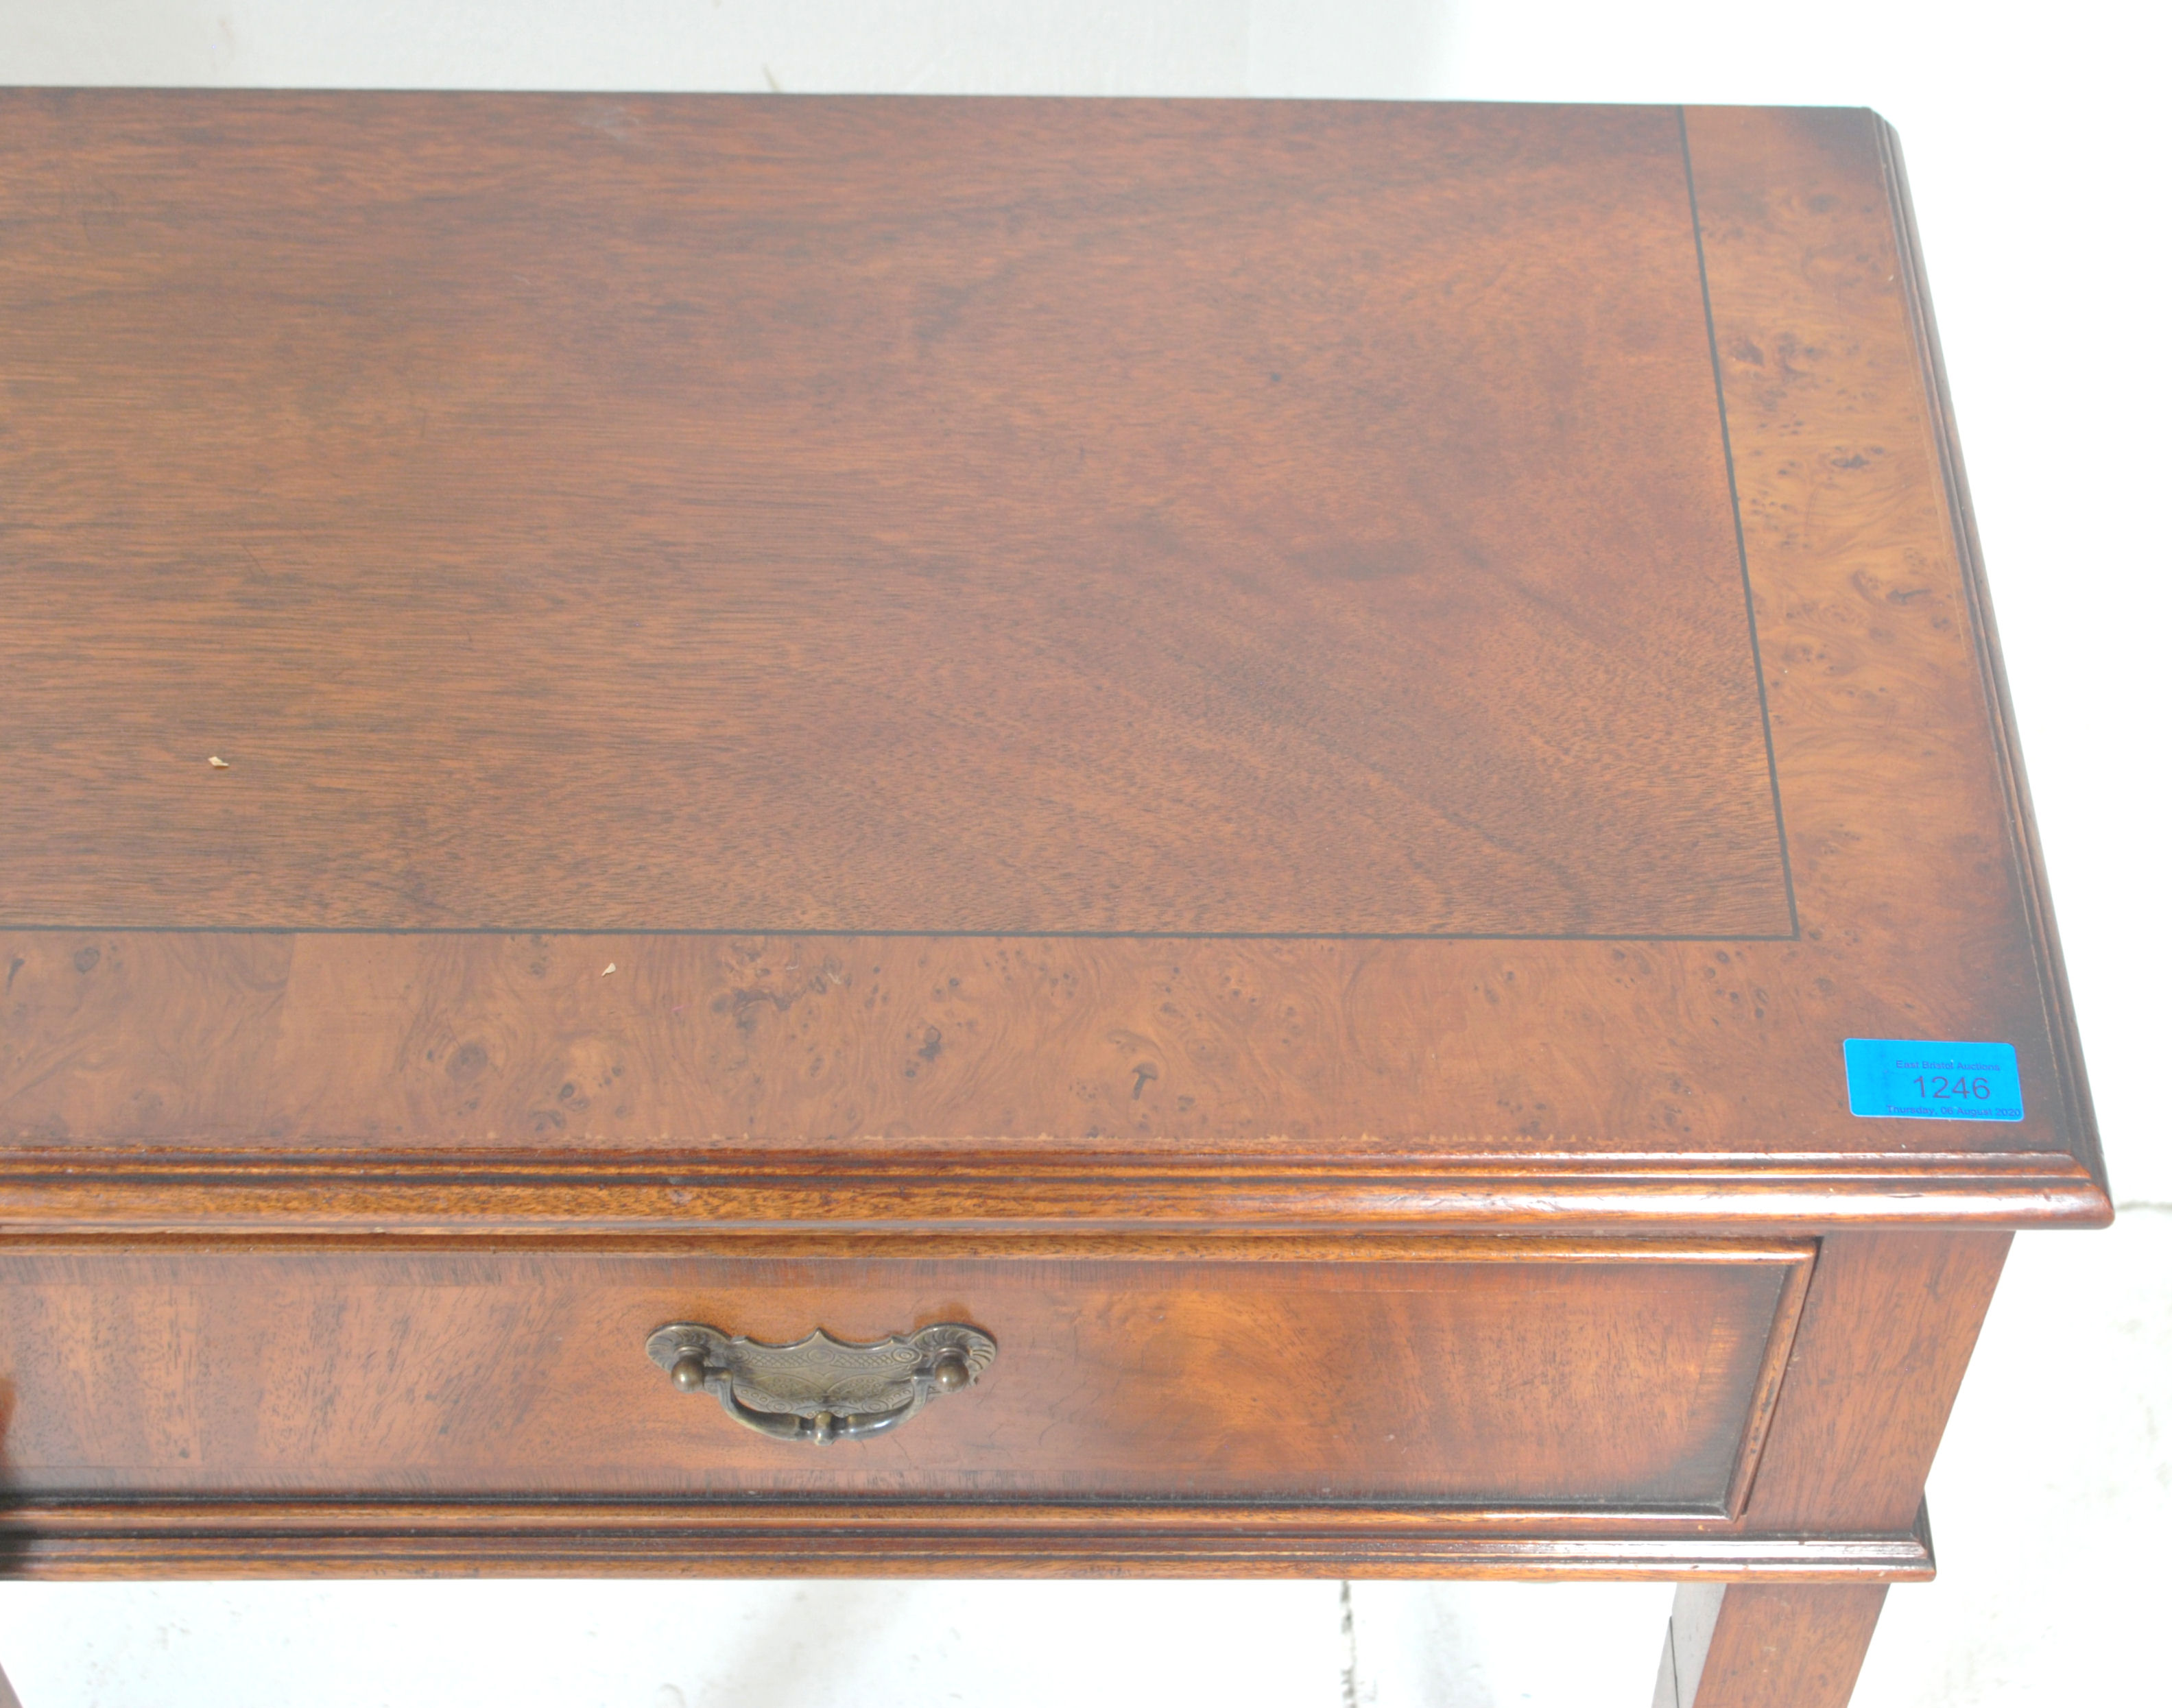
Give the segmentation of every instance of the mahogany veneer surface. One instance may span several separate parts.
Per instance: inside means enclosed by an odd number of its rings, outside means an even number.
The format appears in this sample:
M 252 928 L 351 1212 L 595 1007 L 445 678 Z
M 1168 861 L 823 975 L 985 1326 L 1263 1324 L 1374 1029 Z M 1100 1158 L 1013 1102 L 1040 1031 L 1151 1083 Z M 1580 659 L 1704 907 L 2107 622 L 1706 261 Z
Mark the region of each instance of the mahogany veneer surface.
M 394 1254 L 351 1249 L 0 1255 L 0 1363 L 13 1378 L 6 1480 L 16 1495 L 702 1498 L 777 1496 L 1418 1503 L 1433 1507 L 1628 1510 L 1732 1517 L 1753 1471 L 1812 1257 L 1809 1246 L 1401 1249 L 1368 1260 L 1233 1243 L 1218 1259 L 1133 1254 L 1064 1258 L 750 1257 L 716 1251 L 528 1254 L 442 1248 Z M 782 1345 L 816 1325 L 859 1340 L 961 1315 L 997 1340 L 996 1364 L 970 1391 L 935 1403 L 893 1437 L 818 1450 L 731 1426 L 713 1399 L 677 1394 L 640 1352 L 652 1328 L 688 1317 Z
M 20 572 L 9 667 L 24 764 L 9 916 L 27 922 L 127 926 L 1051 934 L 1786 936 L 1792 926 L 1677 131 L 1664 110 L 1583 119 L 1344 106 L 1293 126 L 1274 110 L 1154 104 L 341 100 L 94 102 L 19 104 L 5 127 L 11 225 L 39 264 L 7 303 Z M 56 792 L 97 787 L 99 818 L 48 809 Z M 86 174 L 108 235 L 85 237 Z
M 1863 113 L 1338 105 L 21 91 L 0 98 L 0 594 L 1 1132 L 23 1181 L 104 1153 L 173 1161 L 276 1153 L 335 1180 L 372 1157 L 843 1170 L 938 1153 L 1047 1165 L 1484 1167 L 1516 1180 L 1590 1165 L 1767 1194 L 1769 1211 L 1905 1178 L 1917 1199 L 1999 1222 L 2100 1217 L 2099 1164 L 1887 135 Z M 2028 1118 L 2009 1124 L 1851 1116 L 1839 1045 L 1847 1036 L 1998 1039 L 2018 1050 Z
M 2108 1199 L 1893 138 L 1865 112 L 1435 105 L 37 90 L 0 98 L 0 1572 L 672 1571 L 1473 1573 L 1686 1578 L 1659 1684 L 1683 1708 L 1841 1700 L 1889 1582 L 1930 1573 L 1922 1484 L 2014 1227 L 2105 1220 Z M 829 1388 L 739 1429 L 680 1323 L 771 1343 L 972 1328 L 994 1362 L 923 1369 L 924 1410 L 836 1419 Z M 2010 1044 L 2024 1118 L 1908 1120 L 1851 1113 L 1844 1039 Z

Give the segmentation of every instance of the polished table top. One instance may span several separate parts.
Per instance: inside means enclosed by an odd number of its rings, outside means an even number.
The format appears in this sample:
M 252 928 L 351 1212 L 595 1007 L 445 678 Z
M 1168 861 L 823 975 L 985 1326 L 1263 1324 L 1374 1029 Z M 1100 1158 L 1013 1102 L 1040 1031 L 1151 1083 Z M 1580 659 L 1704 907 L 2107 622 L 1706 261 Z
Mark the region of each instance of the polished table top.
M 357 1215 L 484 1206 L 495 1191 L 603 1190 L 639 1215 L 950 1217 L 1425 1218 L 1434 1227 L 2094 1221 L 2108 1205 L 1890 135 L 1863 112 L 1312 104 L 17 91 L 0 100 L 0 365 L 8 377 L 0 675 L 0 955 L 8 965 L 0 1141 L 48 1214 L 124 1167 L 171 1212 L 223 1168 L 381 1192 Z M 2009 1048 L 2019 1103 L 1994 1119 L 1915 1119 L 1851 1104 L 1847 1039 Z

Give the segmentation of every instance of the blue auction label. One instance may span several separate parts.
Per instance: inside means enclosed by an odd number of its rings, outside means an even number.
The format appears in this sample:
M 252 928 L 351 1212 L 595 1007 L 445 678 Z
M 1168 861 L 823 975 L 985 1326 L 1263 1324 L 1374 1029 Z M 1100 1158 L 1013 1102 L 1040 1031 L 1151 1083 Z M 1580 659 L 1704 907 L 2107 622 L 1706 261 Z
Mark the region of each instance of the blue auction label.
M 2005 1043 L 1845 1039 L 1844 1053 L 1851 1114 L 1861 1117 L 2018 1121 L 2024 1118 L 2016 1051 Z

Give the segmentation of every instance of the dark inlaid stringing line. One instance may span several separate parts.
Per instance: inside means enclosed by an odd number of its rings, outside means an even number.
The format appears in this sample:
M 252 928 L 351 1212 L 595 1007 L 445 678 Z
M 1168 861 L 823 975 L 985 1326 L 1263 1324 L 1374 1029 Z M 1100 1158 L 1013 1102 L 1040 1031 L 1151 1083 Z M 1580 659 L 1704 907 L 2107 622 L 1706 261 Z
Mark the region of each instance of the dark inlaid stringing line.
M 1767 691 L 1758 639 L 1753 586 L 1750 579 L 1716 332 L 1686 122 L 1686 108 L 1678 106 L 1676 110 L 1692 238 L 1695 247 L 1734 529 L 1735 536 L 1768 768 L 1779 853 L 1791 921 L 1789 939 L 1800 937 L 1800 922 L 1793 889 Z
M 1677 106 L 1678 129 L 1729 498 L 1783 882 L 1791 924 L 1784 933 L 1429 932 L 1426 931 L 1162 931 L 725 927 L 631 927 L 496 925 L 405 927 L 220 924 L 200 925 L 0 921 L 0 931 L 67 932 L 373 936 L 728 937 L 1283 942 L 1408 941 L 1648 943 L 1740 943 L 1799 941 L 1800 931 L 1755 609 L 1687 132 L 1685 110 Z
M 2006 835 L 2018 884 L 2016 894 L 2035 946 L 2036 980 L 2069 1131 L 2095 1160 L 2088 1166 L 2100 1185 L 2107 1181 L 2099 1133 L 2083 1062 L 2079 1029 L 2062 959 L 1999 640 L 1965 470 L 1954 425 L 1951 395 L 1931 304 L 1924 260 L 1897 134 L 1889 122 L 1872 118 L 1886 192 L 1897 265 L 1930 409 L 1949 529 L 1975 644 L 1979 677 L 1990 714 L 1993 755 L 2007 803 Z

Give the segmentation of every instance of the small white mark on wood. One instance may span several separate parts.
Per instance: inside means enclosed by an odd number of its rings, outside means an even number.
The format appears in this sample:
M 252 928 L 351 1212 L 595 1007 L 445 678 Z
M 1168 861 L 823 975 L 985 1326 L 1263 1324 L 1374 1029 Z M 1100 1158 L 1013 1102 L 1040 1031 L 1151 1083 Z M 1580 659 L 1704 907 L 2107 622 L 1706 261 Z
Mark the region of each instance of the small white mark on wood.
M 213 755 L 209 757 L 208 763 L 212 769 L 227 769 L 231 768 L 228 762 L 218 755 Z
M 617 970 L 616 965 L 614 962 L 607 964 L 599 976 L 610 976 Z

